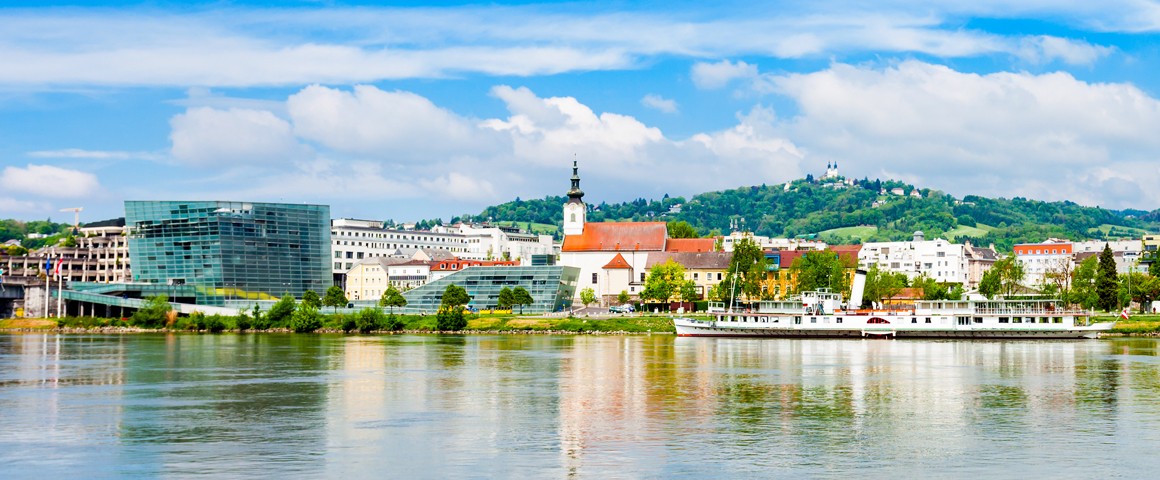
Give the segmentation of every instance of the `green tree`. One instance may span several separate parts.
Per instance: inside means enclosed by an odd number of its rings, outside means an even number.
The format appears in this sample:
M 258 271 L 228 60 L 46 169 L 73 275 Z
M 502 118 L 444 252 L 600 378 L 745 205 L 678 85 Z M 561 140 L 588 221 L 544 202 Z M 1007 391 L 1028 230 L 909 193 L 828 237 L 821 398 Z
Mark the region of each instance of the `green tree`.
M 988 299 L 992 299 L 1002 293 L 1002 282 L 999 271 L 993 268 L 987 270 L 983 275 L 980 281 L 978 289 L 979 293 L 983 295 Z
M 683 266 L 670 259 L 663 263 L 656 264 L 650 269 L 640 296 L 643 301 L 666 302 L 679 293 L 679 289 L 684 281 L 685 270 Z
M 77 247 L 77 242 L 74 236 L 70 235 L 64 238 L 61 242 L 61 246 L 67 248 L 73 248 Z
M 667 223 L 667 229 L 669 238 L 699 238 L 696 228 L 687 222 L 682 220 L 675 220 Z
M 309 333 L 317 330 L 322 327 L 322 317 L 318 310 L 308 305 L 302 304 L 295 309 L 290 320 L 290 328 L 297 333 Z
M 872 307 L 886 299 L 894 297 L 907 283 L 907 278 L 905 274 L 898 272 L 884 272 L 879 269 L 877 264 L 873 264 L 867 272 L 866 277 L 863 294 L 863 306 Z
M 1017 260 L 1014 256 L 1009 256 L 995 262 L 992 266 L 990 270 L 995 271 L 999 285 L 999 293 L 1005 296 L 1010 296 L 1018 291 L 1024 276 L 1024 268 L 1022 263 Z M 986 279 L 986 274 L 983 278 Z
M 1077 304 L 1086 309 L 1091 309 L 1095 308 L 1098 302 L 1098 295 L 1095 288 L 1098 269 L 1098 256 L 1089 256 L 1076 267 L 1073 274 L 1072 287 L 1067 300 L 1070 304 Z
M 267 324 L 273 328 L 283 328 L 287 327 L 296 308 L 296 302 L 293 296 L 286 294 L 277 302 L 271 308 L 264 316 Z
M 722 301 L 732 304 L 735 300 L 734 296 L 743 296 L 750 301 L 760 297 L 762 286 L 767 274 L 767 260 L 761 247 L 749 238 L 743 238 L 734 244 L 734 251 L 726 275 L 727 280 L 718 284 L 714 297 Z
M 581 290 L 580 295 L 580 299 L 583 304 L 587 307 L 591 304 L 596 302 L 596 295 L 594 291 L 590 286 Z
M 524 306 L 533 304 L 534 300 L 528 291 L 522 286 L 518 286 L 513 289 L 512 296 L 513 305 L 516 305 L 520 307 L 520 315 L 524 314 L 522 310 Z
M 456 310 L 460 310 L 471 301 L 471 298 L 463 287 L 458 286 L 454 284 L 450 284 L 445 289 L 441 299 L 441 309 Z
M 678 285 L 678 294 L 682 302 L 691 302 L 697 300 L 696 285 L 694 281 L 690 280 L 685 280 Z
M 165 295 L 158 295 L 147 299 L 144 306 L 137 310 L 131 317 L 132 323 L 143 328 L 160 328 L 165 326 L 172 308 Z
M 1118 279 L 1114 257 L 1114 255 L 1109 245 L 1105 243 L 1105 248 L 1099 255 L 1096 280 L 1097 307 L 1105 311 L 1110 311 L 1118 307 L 1119 301 L 1117 293 L 1118 287 Z
M 340 286 L 334 285 L 327 289 L 325 296 L 322 300 L 323 305 L 332 307 L 336 313 L 337 312 L 337 308 L 346 306 L 349 302 L 343 290 Z
M 386 322 L 381 310 L 374 308 L 364 308 L 358 312 L 355 322 L 356 328 L 362 333 L 367 333 L 382 328 Z
M 849 296 L 849 283 L 847 275 L 845 262 L 835 252 L 824 250 L 822 251 L 812 251 L 794 260 L 792 267 L 796 273 L 796 288 L 798 292 L 802 292 L 826 288 L 847 297 Z
M 312 290 L 308 290 L 303 293 L 301 303 L 305 305 L 311 306 L 312 308 L 319 309 L 322 307 L 322 303 L 321 299 L 316 292 Z
M 508 287 L 504 286 L 501 290 L 498 295 L 497 304 L 497 308 L 500 309 L 506 310 L 511 308 L 513 304 L 513 297 L 512 290 Z
M 617 296 L 618 303 L 622 305 L 627 304 L 631 298 L 627 291 L 623 290 Z
M 391 313 L 393 316 L 395 307 L 404 307 L 408 303 L 405 297 L 392 284 L 383 293 L 380 298 L 379 303 L 380 306 L 391 308 Z
M 8 255 L 13 256 L 24 256 L 28 254 L 28 249 L 22 246 L 18 245 L 11 245 L 7 247 L 7 251 Z
M 463 287 L 451 284 L 445 288 L 442 298 L 440 308 L 437 314 L 436 321 L 437 329 L 441 331 L 457 331 L 466 328 L 467 321 L 463 313 L 464 306 L 470 302 L 471 298 Z

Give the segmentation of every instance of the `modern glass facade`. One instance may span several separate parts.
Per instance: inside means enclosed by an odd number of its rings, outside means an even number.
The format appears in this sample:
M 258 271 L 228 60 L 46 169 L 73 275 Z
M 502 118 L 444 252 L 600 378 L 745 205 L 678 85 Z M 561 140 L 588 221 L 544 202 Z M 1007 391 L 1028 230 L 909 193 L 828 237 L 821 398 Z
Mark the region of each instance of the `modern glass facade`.
M 250 300 L 273 299 L 288 293 L 299 297 L 308 289 L 322 294 L 331 285 L 330 264 L 330 218 L 328 206 L 314 205 L 213 201 L 125 201 L 126 222 L 129 227 L 128 244 L 134 282 L 194 286 L 199 304 L 222 305 L 231 300 Z
M 556 266 L 499 266 L 495 267 L 471 267 L 417 288 L 403 293 L 408 302 L 407 308 L 429 313 L 437 312 L 442 300 L 442 296 L 448 285 L 454 284 L 464 288 L 473 300 L 468 305 L 478 309 L 494 309 L 498 302 L 499 293 L 502 288 L 524 287 L 530 294 L 535 302 L 523 308 L 524 313 L 544 313 L 558 311 L 569 307 L 575 291 L 580 270 L 576 267 Z

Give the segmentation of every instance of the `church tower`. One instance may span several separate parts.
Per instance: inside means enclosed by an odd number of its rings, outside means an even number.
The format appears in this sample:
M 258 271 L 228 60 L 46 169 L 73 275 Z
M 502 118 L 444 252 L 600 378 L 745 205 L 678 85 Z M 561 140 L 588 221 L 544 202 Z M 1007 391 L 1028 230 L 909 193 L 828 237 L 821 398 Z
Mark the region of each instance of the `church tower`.
M 573 169 L 573 174 L 571 178 L 571 188 L 567 193 L 568 199 L 563 208 L 564 217 L 563 222 L 563 232 L 565 236 L 572 235 L 579 235 L 583 234 L 584 226 L 586 219 L 586 206 L 582 199 L 584 194 L 579 185 L 580 179 L 578 175 L 578 169 L 577 162 L 574 160 Z

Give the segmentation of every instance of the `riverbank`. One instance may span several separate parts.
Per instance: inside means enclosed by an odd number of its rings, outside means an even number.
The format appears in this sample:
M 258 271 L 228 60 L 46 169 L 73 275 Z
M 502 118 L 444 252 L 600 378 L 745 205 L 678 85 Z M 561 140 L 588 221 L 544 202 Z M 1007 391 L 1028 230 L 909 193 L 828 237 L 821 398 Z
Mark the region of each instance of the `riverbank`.
M 480 316 L 468 319 L 466 328 L 460 331 L 442 332 L 437 329 L 434 316 L 398 315 L 402 327 L 396 330 L 372 329 L 371 334 L 396 334 L 400 333 L 423 334 L 441 333 L 472 334 L 675 334 L 671 317 L 650 315 L 598 317 L 563 317 L 559 318 L 518 316 Z M 86 317 L 72 317 L 64 319 L 10 319 L 0 320 L 0 331 L 19 332 L 99 333 L 208 332 L 191 323 L 174 324 L 171 328 L 141 328 L 124 320 Z M 357 331 L 343 331 L 341 318 L 328 319 L 316 333 L 357 333 Z M 236 325 L 224 325 L 219 332 L 290 333 L 289 328 L 253 329 L 239 330 Z

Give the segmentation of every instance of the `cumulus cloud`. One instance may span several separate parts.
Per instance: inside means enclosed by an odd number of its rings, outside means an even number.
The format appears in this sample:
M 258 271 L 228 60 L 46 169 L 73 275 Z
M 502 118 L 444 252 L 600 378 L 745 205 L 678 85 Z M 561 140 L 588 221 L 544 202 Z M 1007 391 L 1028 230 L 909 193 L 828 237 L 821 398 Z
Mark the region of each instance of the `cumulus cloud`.
M 1032 63 L 1048 63 L 1054 61 L 1058 61 L 1071 65 L 1091 65 L 1101 58 L 1111 54 L 1115 49 L 1110 47 L 1095 45 L 1086 42 L 1051 36 L 1031 36 L 1023 39 L 1021 46 L 1016 55 Z
M 171 119 L 171 154 L 176 160 L 198 166 L 214 166 L 261 163 L 277 163 L 299 159 L 308 155 L 309 151 L 294 136 L 289 123 L 268 111 L 234 108 L 222 110 L 205 107 L 190 108 L 184 113 L 176 115 Z
M 67 169 L 49 165 L 36 165 L 30 164 L 23 168 L 11 166 L 4 169 L 0 176 L 0 187 L 6 192 L 15 192 L 50 198 L 82 198 L 96 193 L 99 189 L 99 183 L 97 177 L 91 173 Z
M 646 94 L 641 100 L 641 104 L 646 107 L 666 113 L 677 113 L 678 109 L 677 102 L 672 99 L 667 99 L 659 95 L 653 94 Z
M 307 87 L 289 98 L 287 104 L 295 135 L 341 152 L 404 161 L 430 162 L 433 158 L 465 152 L 480 154 L 495 149 L 500 137 L 478 130 L 473 122 L 435 105 L 428 99 L 410 92 L 381 90 L 373 86 L 357 86 L 349 91 L 314 85 Z
M 1130 84 L 1102 84 L 1083 82 L 1066 73 L 1033 74 L 1005 72 L 983 75 L 959 72 L 947 67 L 914 60 L 882 68 L 837 64 L 819 72 L 763 77 L 772 90 L 796 100 L 800 114 L 784 122 L 784 132 L 810 154 L 813 163 L 840 160 L 845 174 L 889 177 L 891 173 L 909 172 L 917 183 L 960 195 L 973 193 L 1064 200 L 1118 207 L 1150 207 L 1160 203 L 1160 194 L 1151 188 L 1142 188 L 1139 195 L 1129 193 L 1160 181 L 1160 136 L 1160 102 Z
M 714 63 L 698 62 L 692 66 L 691 77 L 695 85 L 702 89 L 715 89 L 724 87 L 733 80 L 751 78 L 756 77 L 758 72 L 756 65 L 751 65 L 741 61 L 735 63 L 728 60 L 724 60 Z

